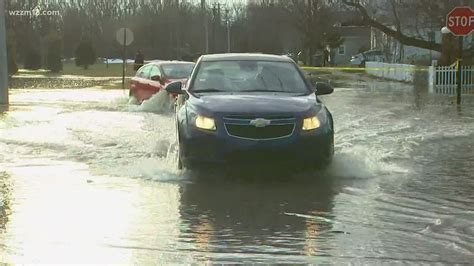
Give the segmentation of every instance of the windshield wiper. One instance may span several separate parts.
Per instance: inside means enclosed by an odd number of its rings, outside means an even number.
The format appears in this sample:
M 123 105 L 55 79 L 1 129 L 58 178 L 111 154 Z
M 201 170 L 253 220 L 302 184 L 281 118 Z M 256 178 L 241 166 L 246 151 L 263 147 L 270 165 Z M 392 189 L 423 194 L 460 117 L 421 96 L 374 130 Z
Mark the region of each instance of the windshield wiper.
M 257 89 L 253 90 L 244 90 L 240 92 L 275 92 L 290 93 L 299 93 L 297 92 L 293 92 L 278 90 L 262 89 Z
M 301 92 L 285 91 L 277 90 L 273 90 L 257 89 L 255 90 L 250 90 L 238 91 L 241 92 L 276 92 L 283 93 L 294 94 L 296 96 L 300 96 L 307 95 L 307 93 Z
M 210 88 L 206 89 L 192 90 L 191 92 L 197 93 L 208 92 L 225 92 L 225 91 L 213 88 Z

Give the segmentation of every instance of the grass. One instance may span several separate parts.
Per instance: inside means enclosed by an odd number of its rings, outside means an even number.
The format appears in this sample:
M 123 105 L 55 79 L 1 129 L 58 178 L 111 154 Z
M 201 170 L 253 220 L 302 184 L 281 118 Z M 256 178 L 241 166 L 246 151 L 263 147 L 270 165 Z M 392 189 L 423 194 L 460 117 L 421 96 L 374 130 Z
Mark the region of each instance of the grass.
M 91 66 L 87 69 L 80 67 L 76 66 L 73 62 L 65 62 L 63 65 L 63 70 L 58 73 L 53 73 L 47 70 L 42 69 L 36 70 L 31 70 L 21 69 L 17 75 L 38 75 L 48 77 L 52 77 L 64 75 L 69 75 L 91 77 L 122 77 L 122 64 L 108 64 L 108 66 L 104 63 L 97 63 Z M 133 64 L 127 64 L 126 76 L 132 76 L 136 73 L 133 69 Z
M 95 77 L 122 77 L 122 64 L 109 64 L 99 63 L 92 65 L 86 70 L 82 67 L 78 67 L 73 63 L 65 63 L 63 67 L 62 75 L 75 75 Z M 126 69 L 126 76 L 132 76 L 136 73 L 133 69 L 133 64 L 127 64 Z

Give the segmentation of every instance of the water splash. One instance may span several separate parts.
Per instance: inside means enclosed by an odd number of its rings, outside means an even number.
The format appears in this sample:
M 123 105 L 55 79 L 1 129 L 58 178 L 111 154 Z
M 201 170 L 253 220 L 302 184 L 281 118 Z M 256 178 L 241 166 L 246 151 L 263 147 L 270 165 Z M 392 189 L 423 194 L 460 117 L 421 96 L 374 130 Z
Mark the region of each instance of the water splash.
M 135 97 L 131 97 L 126 108 L 126 111 L 135 112 L 145 112 L 164 113 L 168 113 L 172 112 L 174 105 L 174 98 L 168 94 L 165 90 L 161 90 L 150 98 L 144 101 L 137 106 L 138 102 Z

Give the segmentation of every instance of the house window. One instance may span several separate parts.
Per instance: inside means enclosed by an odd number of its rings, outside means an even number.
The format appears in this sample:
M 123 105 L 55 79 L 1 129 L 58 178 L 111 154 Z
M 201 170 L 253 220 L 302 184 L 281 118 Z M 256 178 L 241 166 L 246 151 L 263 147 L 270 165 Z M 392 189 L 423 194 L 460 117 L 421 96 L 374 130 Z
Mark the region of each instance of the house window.
M 339 46 L 338 50 L 338 54 L 341 55 L 345 55 L 345 47 L 346 46 L 343 45 Z

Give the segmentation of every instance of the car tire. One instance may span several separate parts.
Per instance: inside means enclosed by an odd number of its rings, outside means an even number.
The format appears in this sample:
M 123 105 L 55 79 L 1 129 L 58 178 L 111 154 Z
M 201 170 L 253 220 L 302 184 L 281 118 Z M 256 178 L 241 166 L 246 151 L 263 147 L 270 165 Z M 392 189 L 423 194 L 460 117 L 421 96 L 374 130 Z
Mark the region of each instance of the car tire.
M 137 105 L 141 104 L 140 103 L 139 101 L 134 94 L 132 90 L 129 90 L 129 97 L 128 104 Z
M 366 62 L 364 59 L 359 65 L 359 67 L 364 68 L 365 68 Z
M 321 157 L 316 164 L 315 167 L 316 168 L 320 170 L 323 170 L 330 166 L 332 162 L 334 154 L 334 135 L 332 135 L 331 139 L 327 146 L 326 146 L 324 154 Z

